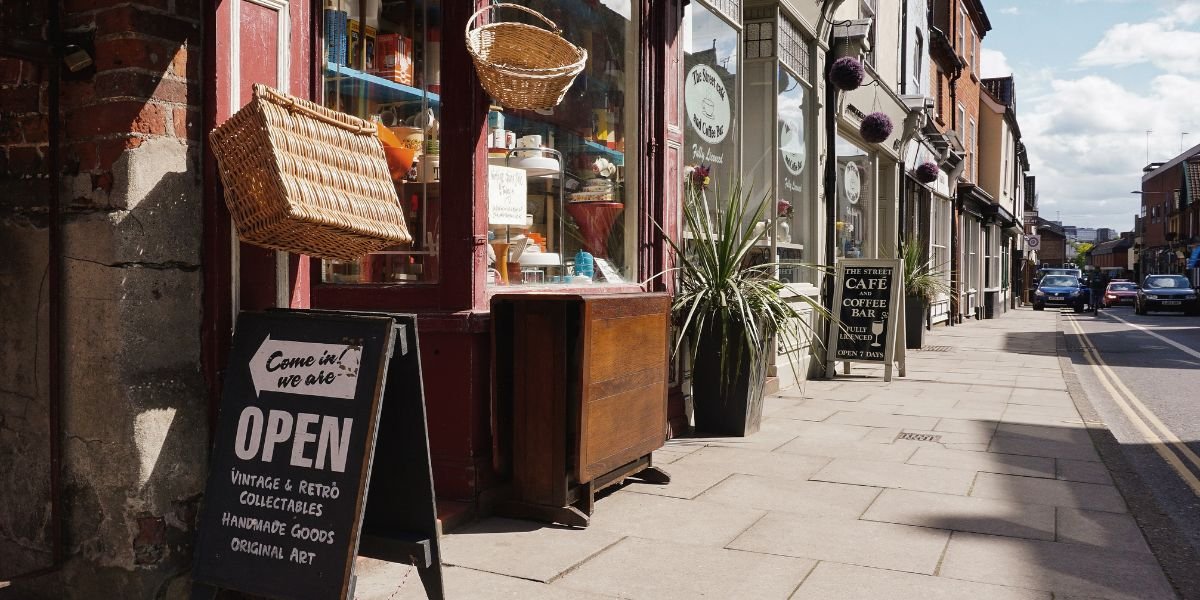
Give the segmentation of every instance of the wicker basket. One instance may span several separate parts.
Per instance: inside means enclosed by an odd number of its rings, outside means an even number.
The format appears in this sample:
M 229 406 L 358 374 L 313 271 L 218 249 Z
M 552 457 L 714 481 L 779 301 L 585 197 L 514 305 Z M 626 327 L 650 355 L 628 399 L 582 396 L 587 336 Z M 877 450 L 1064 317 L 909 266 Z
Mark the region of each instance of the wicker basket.
M 503 3 L 479 9 L 467 22 L 466 31 L 467 47 L 472 57 L 483 88 L 505 107 L 517 109 L 544 109 L 559 105 L 577 75 L 583 70 L 587 60 L 587 52 L 562 38 L 558 26 L 539 12 L 520 5 Z M 547 24 L 551 31 L 523 23 L 495 22 L 474 28 L 473 24 L 483 12 L 493 8 L 512 8 L 531 14 Z
M 374 124 L 256 84 L 252 101 L 210 134 L 225 193 L 225 199 L 240 238 L 245 242 L 269 248 L 330 259 L 351 260 L 392 245 L 412 242 Z

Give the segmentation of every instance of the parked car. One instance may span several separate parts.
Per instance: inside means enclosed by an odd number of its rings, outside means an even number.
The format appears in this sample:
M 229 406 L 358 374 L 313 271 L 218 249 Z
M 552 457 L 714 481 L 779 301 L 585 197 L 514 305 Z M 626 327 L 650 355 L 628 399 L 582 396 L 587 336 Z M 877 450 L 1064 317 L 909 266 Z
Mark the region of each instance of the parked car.
M 1126 280 L 1114 280 L 1109 283 L 1105 291 L 1102 303 L 1104 308 L 1121 305 L 1136 305 L 1138 286 L 1135 284 Z
M 1137 292 L 1135 307 L 1136 314 L 1143 315 L 1150 311 L 1181 311 L 1191 315 L 1200 314 L 1200 303 L 1197 299 L 1197 291 L 1192 287 L 1188 278 L 1182 275 L 1150 275 L 1145 278 L 1142 288 Z
M 1038 269 L 1035 275 L 1035 281 L 1039 283 L 1046 275 L 1066 275 L 1082 279 L 1082 270 L 1075 268 L 1060 268 L 1047 267 Z
M 1088 290 L 1082 286 L 1078 277 L 1068 275 L 1048 274 L 1041 279 L 1034 295 L 1033 310 L 1043 310 L 1048 306 L 1072 307 L 1075 313 L 1082 312 L 1089 296 Z

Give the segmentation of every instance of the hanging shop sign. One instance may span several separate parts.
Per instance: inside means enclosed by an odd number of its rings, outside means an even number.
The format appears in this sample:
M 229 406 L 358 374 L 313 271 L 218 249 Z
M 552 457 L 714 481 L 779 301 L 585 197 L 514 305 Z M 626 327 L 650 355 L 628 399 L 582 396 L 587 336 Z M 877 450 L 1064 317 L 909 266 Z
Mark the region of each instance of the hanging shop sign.
M 876 362 L 885 364 L 885 381 L 890 381 L 893 362 L 900 361 L 900 376 L 905 376 L 903 328 L 896 325 L 903 316 L 903 273 L 901 260 L 857 259 L 842 259 L 837 264 L 835 282 L 834 314 L 838 319 L 830 329 L 827 347 L 827 374 L 833 375 L 835 361 L 846 361 L 846 373 L 851 362 Z
M 1025 235 L 1025 244 L 1028 249 L 1035 251 L 1040 249 L 1041 236 L 1036 234 Z
M 407 462 L 425 466 L 395 475 L 396 456 L 387 456 L 381 463 L 408 488 L 426 491 L 423 509 L 411 508 L 408 513 L 428 521 L 432 537 L 417 527 L 408 527 L 422 543 L 424 559 L 385 557 L 396 562 L 412 562 L 429 571 L 438 553 L 420 373 L 415 351 L 415 334 L 398 325 L 399 315 L 351 315 L 317 311 L 278 311 L 240 314 L 230 355 L 197 540 L 193 577 L 196 583 L 195 597 L 209 597 L 219 588 L 285 599 L 352 598 L 354 557 L 359 553 L 367 495 L 386 379 L 394 412 L 411 403 L 421 410 L 406 420 L 420 432 L 405 451 Z M 436 592 L 430 597 L 440 597 L 440 561 L 436 564 Z M 399 372 L 412 381 L 399 381 Z
M 728 91 L 720 75 L 708 65 L 700 64 L 693 67 L 688 73 L 685 84 L 685 103 L 688 119 L 691 126 L 705 143 L 716 145 L 723 141 L 728 133 L 731 121 L 732 109 Z

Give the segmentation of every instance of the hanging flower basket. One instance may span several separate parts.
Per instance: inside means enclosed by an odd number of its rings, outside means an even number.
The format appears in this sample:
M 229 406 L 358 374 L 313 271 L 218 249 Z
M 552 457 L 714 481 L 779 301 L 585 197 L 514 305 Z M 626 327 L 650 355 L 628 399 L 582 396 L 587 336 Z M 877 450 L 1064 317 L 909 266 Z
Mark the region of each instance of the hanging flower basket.
M 829 79 L 834 86 L 843 91 L 849 91 L 858 88 L 863 82 L 865 75 L 865 69 L 861 62 L 854 57 L 846 56 L 835 60 L 830 69 Z
M 915 170 L 915 177 L 918 182 L 925 184 L 931 183 L 937 180 L 939 174 L 940 168 L 937 164 L 931 161 L 927 161 L 919 165 Z
M 864 140 L 870 143 L 881 143 L 888 139 L 893 130 L 893 124 L 890 118 L 885 114 L 881 112 L 875 112 L 866 116 L 862 121 L 860 125 L 860 133 Z

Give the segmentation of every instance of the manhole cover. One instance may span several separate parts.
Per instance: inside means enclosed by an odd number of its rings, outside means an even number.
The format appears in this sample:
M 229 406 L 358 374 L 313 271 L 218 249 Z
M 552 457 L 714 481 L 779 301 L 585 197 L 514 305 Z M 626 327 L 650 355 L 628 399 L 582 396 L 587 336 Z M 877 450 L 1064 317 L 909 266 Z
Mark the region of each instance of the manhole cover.
M 936 443 L 940 442 L 942 436 L 938 435 L 906 432 L 902 432 L 897 436 L 896 440 L 903 440 L 921 442 L 931 442 Z
M 949 346 L 924 346 L 919 350 L 929 352 L 949 352 L 952 348 Z

